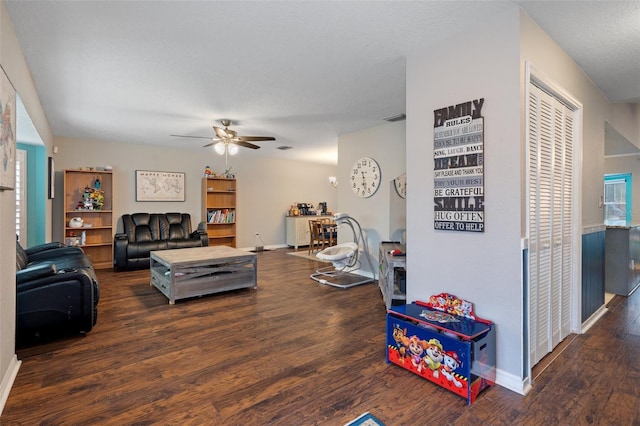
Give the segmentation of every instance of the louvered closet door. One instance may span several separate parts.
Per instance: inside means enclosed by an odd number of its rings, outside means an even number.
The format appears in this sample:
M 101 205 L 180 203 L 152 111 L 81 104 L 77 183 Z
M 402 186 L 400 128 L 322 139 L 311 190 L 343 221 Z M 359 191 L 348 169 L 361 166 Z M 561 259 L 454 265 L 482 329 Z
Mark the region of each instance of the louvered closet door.
M 572 276 L 571 267 L 572 243 L 571 237 L 572 221 L 573 143 L 573 130 L 572 111 L 550 95 L 531 84 L 529 100 L 529 254 L 529 287 L 530 300 L 529 311 L 531 340 L 530 345 L 532 366 L 538 362 L 569 334 L 570 328 L 570 304 Z

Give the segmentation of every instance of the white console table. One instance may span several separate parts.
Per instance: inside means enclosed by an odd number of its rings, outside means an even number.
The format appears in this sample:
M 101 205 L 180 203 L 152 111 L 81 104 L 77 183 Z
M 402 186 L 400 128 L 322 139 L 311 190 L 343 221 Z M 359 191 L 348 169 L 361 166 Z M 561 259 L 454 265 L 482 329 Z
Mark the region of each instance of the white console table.
M 293 246 L 296 250 L 300 246 L 308 246 L 310 241 L 309 220 L 314 220 L 322 218 L 330 218 L 333 216 L 325 215 L 320 216 L 314 215 L 306 215 L 304 216 L 286 216 L 285 220 L 286 224 L 285 228 L 286 234 L 286 244 L 289 246 Z

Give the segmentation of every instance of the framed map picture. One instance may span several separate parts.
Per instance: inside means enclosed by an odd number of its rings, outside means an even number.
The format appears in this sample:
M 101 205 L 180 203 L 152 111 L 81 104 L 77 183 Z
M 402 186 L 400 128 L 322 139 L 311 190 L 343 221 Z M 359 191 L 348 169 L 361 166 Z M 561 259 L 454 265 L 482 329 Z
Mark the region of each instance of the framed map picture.
M 15 132 L 16 126 L 16 112 L 15 108 L 16 98 L 16 93 L 14 88 L 5 73 L 3 69 L 0 73 L 0 190 L 13 190 L 15 186 L 15 174 L 16 136 Z
M 181 172 L 151 171 L 140 170 L 136 170 L 136 201 L 185 201 L 185 174 Z

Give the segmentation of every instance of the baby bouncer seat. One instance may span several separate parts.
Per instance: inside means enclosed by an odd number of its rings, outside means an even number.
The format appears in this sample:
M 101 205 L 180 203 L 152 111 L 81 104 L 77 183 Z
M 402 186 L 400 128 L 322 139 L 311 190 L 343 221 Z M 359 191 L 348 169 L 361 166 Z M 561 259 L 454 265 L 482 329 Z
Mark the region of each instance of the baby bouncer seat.
M 346 225 L 350 227 L 353 233 L 354 241 L 339 244 L 327 248 L 315 254 L 319 259 L 332 262 L 332 266 L 318 269 L 316 272 L 310 275 L 312 279 L 322 284 L 344 289 L 363 284 L 373 282 L 373 279 L 352 273 L 360 268 L 359 255 L 359 242 L 362 241 L 364 248 L 364 253 L 372 266 L 369 258 L 366 240 L 363 236 L 362 230 L 358 222 L 353 218 L 346 214 L 339 213 L 334 216 L 334 220 L 338 226 L 342 225 Z

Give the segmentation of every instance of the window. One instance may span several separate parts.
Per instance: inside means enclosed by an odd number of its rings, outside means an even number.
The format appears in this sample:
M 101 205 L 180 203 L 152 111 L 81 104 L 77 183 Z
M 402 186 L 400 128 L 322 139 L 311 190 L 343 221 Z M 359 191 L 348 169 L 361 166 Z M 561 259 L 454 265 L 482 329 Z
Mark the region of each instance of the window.
M 27 242 L 27 228 L 26 213 L 27 209 L 26 202 L 26 180 L 27 154 L 26 150 L 16 149 L 16 178 L 15 182 L 16 220 L 16 235 L 23 246 L 26 246 Z
M 632 205 L 631 201 L 632 191 L 631 187 L 632 177 L 630 173 L 625 174 L 613 174 L 605 175 L 604 190 L 604 217 L 605 223 L 616 222 L 631 222 Z

